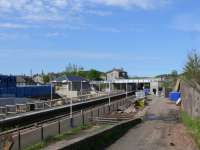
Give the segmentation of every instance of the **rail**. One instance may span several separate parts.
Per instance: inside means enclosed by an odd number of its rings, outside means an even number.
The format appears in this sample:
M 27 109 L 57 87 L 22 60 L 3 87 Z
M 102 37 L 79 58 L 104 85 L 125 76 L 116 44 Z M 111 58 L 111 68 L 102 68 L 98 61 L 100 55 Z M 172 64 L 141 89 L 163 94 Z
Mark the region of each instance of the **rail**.
M 23 129 L 34 127 L 34 126 L 43 124 L 49 122 L 56 122 L 54 121 L 61 119 L 62 117 L 62 119 L 70 116 L 70 113 L 66 113 L 68 114 L 61 115 L 48 119 L 46 119 L 42 121 L 37 122 L 24 126 L 13 129 L 0 133 L 0 136 L 10 133 L 19 131 L 20 130 L 25 130 Z M 81 102 L 82 104 L 90 102 L 94 102 L 103 99 L 101 98 L 97 99 L 88 101 Z M 108 104 L 108 102 L 105 102 L 98 105 L 95 105 L 95 107 L 100 107 L 100 106 Z M 86 111 L 90 110 L 94 108 L 94 105 L 93 107 L 89 107 L 85 109 L 82 109 L 82 111 Z M 81 112 L 81 110 L 77 110 L 79 111 L 73 111 L 73 115 L 74 115 Z M 116 95 L 112 95 L 115 96 L 119 96 L 123 94 L 118 94 Z M 129 92 L 126 94 L 129 94 L 133 92 L 133 91 Z M 127 97 L 127 99 L 131 98 L 133 97 Z M 75 102 L 72 106 L 76 105 L 76 104 Z M 7 119 L 2 119 L 5 120 L 10 118 L 5 118 Z M 116 100 L 116 101 L 120 101 L 121 99 L 120 100 Z M 33 113 L 37 113 L 39 112 L 35 112 Z M 111 104 L 114 103 L 113 101 Z M 127 93 L 122 93 L 125 94 Z M 54 108 L 49 108 L 52 109 Z M 107 96 L 106 98 L 108 98 Z M 67 106 L 69 106 L 68 104 Z

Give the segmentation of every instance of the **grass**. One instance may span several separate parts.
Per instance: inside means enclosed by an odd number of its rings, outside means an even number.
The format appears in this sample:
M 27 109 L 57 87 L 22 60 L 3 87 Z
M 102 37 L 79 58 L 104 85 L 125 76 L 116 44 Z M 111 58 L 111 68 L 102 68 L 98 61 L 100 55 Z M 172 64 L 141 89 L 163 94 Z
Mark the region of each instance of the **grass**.
M 181 112 L 181 119 L 184 125 L 188 128 L 190 133 L 191 133 L 194 138 L 196 142 L 198 147 L 200 148 L 200 120 L 195 118 L 194 119 L 189 116 L 186 112 Z
M 73 135 L 75 135 L 79 133 L 84 130 L 88 129 L 92 127 L 92 124 L 88 124 L 86 125 L 80 126 L 76 128 L 74 128 L 68 132 L 66 133 L 61 134 L 51 137 L 49 137 L 41 142 L 30 146 L 24 149 L 25 150 L 39 150 L 44 148 L 51 144 L 59 141 L 68 139 Z
M 145 106 L 145 100 L 143 99 L 141 99 L 135 102 L 135 106 L 141 109 L 143 109 Z

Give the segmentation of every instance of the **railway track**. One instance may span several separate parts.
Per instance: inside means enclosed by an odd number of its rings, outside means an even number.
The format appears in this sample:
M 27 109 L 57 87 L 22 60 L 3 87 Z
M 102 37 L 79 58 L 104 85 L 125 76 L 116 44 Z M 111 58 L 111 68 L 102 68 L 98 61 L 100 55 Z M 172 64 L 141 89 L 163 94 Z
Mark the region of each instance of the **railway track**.
M 45 122 L 45 120 L 49 120 L 53 118 L 55 118 L 59 116 L 66 115 L 70 113 L 70 105 L 64 105 L 66 106 L 62 106 L 39 111 L 26 113 L 11 117 L 0 120 L 0 127 L 1 131 L 3 131 L 7 129 L 18 128 L 25 126 L 26 126 L 39 122 Z M 77 111 L 82 110 L 89 108 L 91 108 L 101 104 L 108 103 L 109 99 L 108 95 L 107 97 L 102 97 L 94 99 L 91 99 L 83 102 L 75 103 L 72 105 L 73 111 Z M 110 96 L 110 101 L 112 102 L 126 97 L 126 94 L 127 93 L 123 93 L 119 94 L 115 94 Z M 136 93 L 134 92 L 129 92 L 127 95 L 130 96 L 134 95 Z

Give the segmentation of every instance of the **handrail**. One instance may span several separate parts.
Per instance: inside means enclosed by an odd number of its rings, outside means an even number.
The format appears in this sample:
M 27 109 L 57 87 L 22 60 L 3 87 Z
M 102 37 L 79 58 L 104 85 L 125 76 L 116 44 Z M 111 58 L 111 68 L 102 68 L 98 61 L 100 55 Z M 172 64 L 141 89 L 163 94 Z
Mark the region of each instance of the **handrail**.
M 23 130 L 28 128 L 35 127 L 40 127 L 44 125 L 44 124 L 48 122 L 49 124 L 53 122 L 55 122 L 62 118 L 64 121 L 64 119 L 68 119 L 70 115 L 70 113 L 69 112 L 68 114 L 57 116 L 50 119 L 48 119 L 44 121 L 37 122 L 29 125 L 18 128 L 13 129 L 6 131 L 0 133 L 0 137 L 1 136 L 12 133 Z M 107 105 L 107 103 L 105 103 L 97 105 L 98 106 L 94 108 L 98 108 L 104 105 Z M 81 110 L 77 111 L 75 111 L 74 110 L 73 115 L 79 114 L 77 113 L 81 113 L 81 111 Z M 90 106 L 89 108 L 87 108 L 83 110 L 82 111 L 87 111 L 91 110 Z M 117 100 L 117 101 L 110 103 L 113 104 L 117 102 L 122 100 Z M 94 109 L 93 107 L 92 109 Z
M 38 125 L 42 126 L 44 124 L 48 122 L 51 123 L 51 122 L 55 122 L 62 118 L 65 119 L 69 117 L 70 116 L 69 112 L 68 114 L 58 116 L 48 119 L 46 119 L 46 120 L 34 123 L 33 123 L 29 125 L 17 128 L 6 131 L 0 133 L 0 136 L 7 134 L 8 134 L 22 130 L 33 127 L 37 127 Z M 82 110 L 85 111 L 91 110 L 91 108 L 97 108 L 103 105 L 107 105 L 106 101 L 105 103 L 97 105 L 96 107 L 90 107 Z M 77 114 L 81 112 L 81 110 L 77 111 L 73 111 L 73 115 Z M 110 103 L 113 104 L 117 102 L 123 100 L 121 99 L 119 100 L 117 100 L 113 102 Z M 135 92 L 133 91 L 129 92 L 127 93 L 130 93 Z M 125 94 L 124 92 L 123 94 Z M 132 97 L 131 95 L 130 97 Z

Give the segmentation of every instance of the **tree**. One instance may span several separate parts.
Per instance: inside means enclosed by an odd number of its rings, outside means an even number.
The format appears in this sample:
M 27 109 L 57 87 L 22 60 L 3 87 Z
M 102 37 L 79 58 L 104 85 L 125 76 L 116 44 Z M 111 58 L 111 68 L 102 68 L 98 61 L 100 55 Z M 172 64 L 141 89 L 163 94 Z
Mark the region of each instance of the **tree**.
M 80 66 L 73 64 L 70 63 L 66 66 L 65 71 L 62 72 L 61 75 L 70 76 L 80 76 L 85 78 L 89 80 L 102 80 L 101 78 L 102 72 L 98 71 L 94 69 L 88 70 L 90 71 L 85 71 L 83 67 L 81 66 Z
M 171 75 L 173 77 L 177 77 L 178 76 L 178 72 L 176 70 L 172 70 Z
M 101 72 L 98 71 L 94 69 L 92 69 L 89 71 L 88 72 L 87 78 L 90 80 L 101 80 Z
M 43 81 L 45 84 L 50 82 L 50 77 L 47 75 L 43 75 Z
M 184 77 L 189 80 L 194 80 L 200 84 L 200 57 L 199 52 L 198 54 L 196 50 L 191 50 L 193 51 L 189 53 L 187 59 L 187 61 L 184 67 Z

